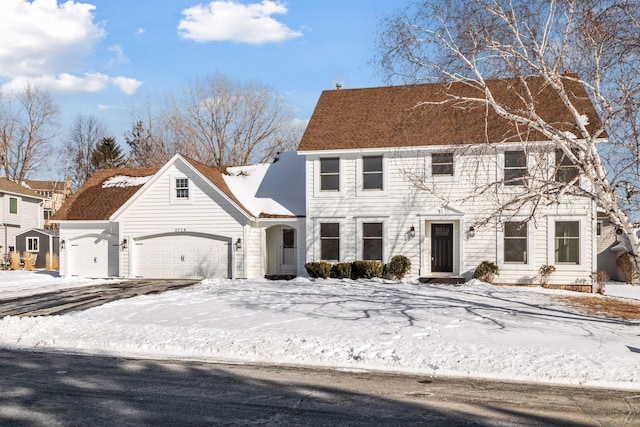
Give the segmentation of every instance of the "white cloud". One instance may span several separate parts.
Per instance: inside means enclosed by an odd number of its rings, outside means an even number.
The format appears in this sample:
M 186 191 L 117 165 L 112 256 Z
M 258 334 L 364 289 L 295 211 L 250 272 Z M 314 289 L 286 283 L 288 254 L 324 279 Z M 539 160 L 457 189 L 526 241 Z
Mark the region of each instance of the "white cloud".
M 125 63 L 129 62 L 129 59 L 124 53 L 122 46 L 118 45 L 113 45 L 106 48 L 113 53 L 113 57 L 109 61 L 109 67 L 117 64 Z
M 181 11 L 184 17 L 179 23 L 178 28 L 181 37 L 199 42 L 216 41 L 234 41 L 252 44 L 259 44 L 282 41 L 301 36 L 301 32 L 292 30 L 282 23 L 272 18 L 272 14 L 286 14 L 288 10 L 283 4 L 268 0 L 264 0 L 259 3 L 245 5 L 231 1 L 214 1 L 206 5 L 197 5 Z
M 139 27 L 135 33 L 137 35 L 141 35 L 145 33 L 145 29 L 141 27 Z
M 128 94 L 134 93 L 142 82 L 122 77 L 113 78 L 99 72 L 87 72 L 82 75 L 72 75 L 68 71 L 83 69 L 83 60 L 93 52 L 95 45 L 107 35 L 102 24 L 94 22 L 94 13 L 95 5 L 69 0 L 59 4 L 57 0 L 0 0 L 0 78 L 9 82 L 2 85 L 2 90 L 14 90 L 22 88 L 28 83 L 35 84 L 53 91 L 70 92 L 97 92 L 113 86 Z M 115 59 L 121 61 L 126 58 L 118 46 L 110 48 L 115 54 Z

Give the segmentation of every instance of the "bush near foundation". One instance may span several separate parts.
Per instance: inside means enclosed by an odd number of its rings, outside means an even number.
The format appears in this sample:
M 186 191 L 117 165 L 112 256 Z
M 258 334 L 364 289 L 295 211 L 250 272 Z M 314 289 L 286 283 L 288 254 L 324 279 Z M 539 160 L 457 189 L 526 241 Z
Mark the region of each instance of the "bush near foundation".
M 388 271 L 391 276 L 394 280 L 399 280 L 403 278 L 411 269 L 411 262 L 407 256 L 401 255 L 396 255 L 392 257 L 390 262 L 388 266 Z
M 499 267 L 495 263 L 487 261 L 483 261 L 479 265 L 474 272 L 473 278 L 478 279 L 484 282 L 491 283 L 495 277 L 495 276 L 499 275 Z
M 308 273 L 310 277 L 315 278 L 321 278 L 325 279 L 330 276 L 331 268 L 331 264 L 326 262 L 322 261 L 320 262 L 314 262 L 306 263 L 304 266 Z
M 351 278 L 352 270 L 352 263 L 346 262 L 338 263 L 331 266 L 330 277 L 338 279 Z
M 375 278 L 382 278 L 383 276 L 384 266 L 382 262 L 377 260 L 361 260 L 359 261 L 353 261 L 351 269 L 351 278 L 355 280 L 362 278 L 366 279 Z

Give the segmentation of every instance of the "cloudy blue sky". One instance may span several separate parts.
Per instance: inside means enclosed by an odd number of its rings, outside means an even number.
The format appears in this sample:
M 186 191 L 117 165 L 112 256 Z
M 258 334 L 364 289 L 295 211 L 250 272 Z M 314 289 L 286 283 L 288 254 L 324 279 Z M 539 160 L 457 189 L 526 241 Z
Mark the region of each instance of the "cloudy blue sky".
M 143 107 L 147 99 L 158 100 L 197 78 L 220 72 L 240 82 L 257 81 L 273 88 L 295 107 L 298 120 L 309 119 L 321 90 L 332 89 L 338 81 L 346 88 L 383 85 L 384 81 L 371 61 L 375 53 L 376 32 L 380 19 L 402 8 L 406 0 L 232 0 L 210 1 L 186 0 L 0 0 L 0 88 L 5 91 L 23 87 L 27 81 L 49 89 L 61 111 L 61 128 L 67 129 L 78 114 L 90 114 L 102 121 L 120 144 L 124 145 L 123 132 L 129 129 L 131 107 Z

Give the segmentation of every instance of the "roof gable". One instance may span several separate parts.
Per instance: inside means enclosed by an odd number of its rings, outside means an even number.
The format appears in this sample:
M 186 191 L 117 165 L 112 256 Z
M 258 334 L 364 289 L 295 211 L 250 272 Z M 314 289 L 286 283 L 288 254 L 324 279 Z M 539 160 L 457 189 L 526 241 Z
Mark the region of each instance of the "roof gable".
M 45 199 L 41 195 L 14 182 L 5 177 L 0 177 L 0 192 L 10 193 L 12 194 L 26 196 L 39 199 Z
M 425 84 L 358 89 L 327 90 L 322 93 L 299 146 L 299 151 L 452 145 L 548 140 L 539 133 L 530 129 L 523 129 L 500 117 L 492 110 L 481 104 L 452 101 L 449 95 L 483 97 L 480 91 L 462 83 L 433 83 Z M 553 90 L 545 86 L 544 81 L 540 76 L 527 79 L 530 87 L 538 90 L 533 95 L 538 112 L 542 117 L 566 130 L 578 133 L 569 113 Z M 517 109 L 523 105 L 518 95 L 521 85 L 517 79 L 495 79 L 487 82 L 497 100 Z M 588 117 L 592 130 L 601 122 L 583 86 L 574 81 L 565 79 L 564 83 L 580 113 Z

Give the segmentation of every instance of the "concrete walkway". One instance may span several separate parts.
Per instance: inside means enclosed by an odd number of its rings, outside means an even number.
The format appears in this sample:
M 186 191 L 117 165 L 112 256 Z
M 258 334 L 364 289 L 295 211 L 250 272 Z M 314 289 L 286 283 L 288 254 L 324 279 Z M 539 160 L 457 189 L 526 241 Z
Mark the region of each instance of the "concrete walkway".
M 64 314 L 76 311 L 84 310 L 118 300 L 142 295 L 159 293 L 171 290 L 190 286 L 199 282 L 198 280 L 184 280 L 139 279 L 84 287 L 64 289 L 58 291 L 8 299 L 0 299 L 0 318 L 7 316 L 40 316 Z

